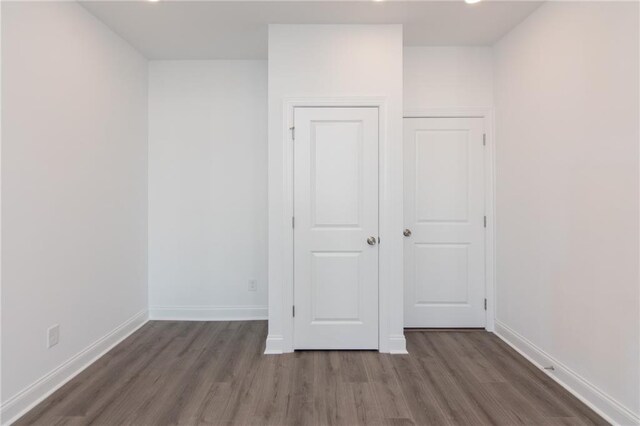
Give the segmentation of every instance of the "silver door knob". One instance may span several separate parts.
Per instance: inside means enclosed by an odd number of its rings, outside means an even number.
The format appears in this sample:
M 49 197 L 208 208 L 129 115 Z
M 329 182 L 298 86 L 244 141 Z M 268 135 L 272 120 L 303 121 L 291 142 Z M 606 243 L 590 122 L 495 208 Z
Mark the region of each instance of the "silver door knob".
M 372 236 L 367 239 L 367 243 L 372 246 L 376 244 L 376 238 Z
M 412 233 L 410 229 L 404 229 L 403 234 L 406 237 L 408 237 L 412 235 Z

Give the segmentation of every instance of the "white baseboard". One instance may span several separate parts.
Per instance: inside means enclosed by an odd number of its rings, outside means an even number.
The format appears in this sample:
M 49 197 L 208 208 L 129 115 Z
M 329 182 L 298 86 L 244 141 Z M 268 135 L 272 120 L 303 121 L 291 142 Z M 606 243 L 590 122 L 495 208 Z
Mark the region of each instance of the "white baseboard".
M 284 340 L 283 336 L 277 335 L 268 335 L 266 341 L 264 354 L 270 355 L 271 354 L 284 354 Z
M 389 337 L 389 354 L 408 354 L 406 347 L 406 340 L 404 335 L 393 335 Z
M 640 417 L 634 413 L 610 396 L 601 391 L 594 385 L 562 363 L 548 354 L 521 335 L 496 319 L 495 324 L 495 334 L 514 349 L 601 416 L 610 423 L 618 425 L 640 425 Z M 553 366 L 555 370 L 544 370 L 545 366 Z
M 8 425 L 17 420 L 55 391 L 77 375 L 123 340 L 137 330 L 148 321 L 147 311 L 145 310 L 135 315 L 95 342 L 74 356 L 30 385 L 26 388 L 3 403 L 0 409 L 0 424 Z
M 228 321 L 251 320 L 266 320 L 268 315 L 268 308 L 265 306 L 155 306 L 150 308 L 149 313 L 150 320 L 166 320 L 189 321 Z

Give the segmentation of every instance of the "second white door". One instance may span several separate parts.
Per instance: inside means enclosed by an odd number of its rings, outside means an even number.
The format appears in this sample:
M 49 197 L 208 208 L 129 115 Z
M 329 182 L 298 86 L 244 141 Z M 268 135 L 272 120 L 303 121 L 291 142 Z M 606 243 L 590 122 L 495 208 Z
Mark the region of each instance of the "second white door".
M 378 349 L 378 108 L 296 108 L 294 112 L 294 283 L 294 349 Z
M 483 118 L 406 118 L 404 124 L 404 192 L 405 238 L 404 252 L 405 272 L 405 327 L 485 327 L 485 248 Z

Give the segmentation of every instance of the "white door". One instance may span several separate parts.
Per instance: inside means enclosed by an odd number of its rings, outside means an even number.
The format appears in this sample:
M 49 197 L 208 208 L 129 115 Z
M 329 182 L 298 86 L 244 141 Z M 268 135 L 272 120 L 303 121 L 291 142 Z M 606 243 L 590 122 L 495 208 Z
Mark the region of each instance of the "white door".
M 485 233 L 484 204 L 484 163 L 483 118 L 406 118 L 404 122 L 404 196 L 405 240 L 404 251 L 405 275 L 405 327 L 485 327 L 485 268 L 484 237 Z
M 378 349 L 378 108 L 355 108 L 321 107 L 316 108 L 295 108 L 294 115 L 295 136 L 294 147 L 294 349 Z

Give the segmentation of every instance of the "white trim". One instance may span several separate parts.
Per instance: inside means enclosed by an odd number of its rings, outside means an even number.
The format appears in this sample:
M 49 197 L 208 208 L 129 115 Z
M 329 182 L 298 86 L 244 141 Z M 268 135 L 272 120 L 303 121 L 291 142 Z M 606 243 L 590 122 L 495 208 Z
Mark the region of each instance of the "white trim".
M 278 335 L 268 335 L 266 340 L 265 351 L 264 353 L 267 355 L 274 354 L 284 354 L 284 340 L 282 336 Z
M 188 321 L 235 321 L 258 320 L 266 320 L 268 315 L 268 310 L 267 306 L 154 306 L 149 308 L 149 314 L 150 320 L 165 320 Z
M 492 332 L 495 328 L 495 279 L 496 257 L 495 237 L 496 227 L 495 190 L 495 154 L 494 131 L 494 113 L 492 108 L 486 107 L 461 107 L 457 108 L 436 108 L 414 109 L 405 110 L 403 118 L 421 118 L 436 117 L 440 118 L 451 117 L 455 118 L 470 117 L 483 118 L 486 137 L 485 174 L 485 211 L 487 218 L 487 225 L 485 235 L 485 296 L 487 300 L 486 321 L 485 330 Z
M 145 309 L 132 317 L 57 367 L 34 382 L 2 404 L 0 411 L 1 425 L 8 425 L 17 420 L 50 395 L 84 370 L 122 341 L 140 328 L 148 321 L 147 310 Z
M 282 237 L 283 251 L 282 304 L 281 308 L 282 322 L 282 335 L 267 337 L 266 353 L 280 353 L 293 352 L 293 318 L 291 314 L 293 303 L 293 231 L 290 224 L 294 209 L 293 204 L 293 141 L 290 129 L 293 125 L 293 113 L 295 107 L 377 107 L 379 111 L 379 158 L 380 170 L 379 187 L 380 219 L 379 226 L 380 237 L 383 242 L 393 240 L 396 220 L 394 216 L 395 206 L 393 200 L 395 164 L 392 144 L 401 141 L 391 141 L 388 132 L 388 110 L 386 97 L 354 97 L 324 98 L 311 97 L 307 98 L 285 98 L 283 102 L 282 139 L 283 149 L 283 215 L 281 219 L 282 227 L 278 238 Z M 406 342 L 402 334 L 390 334 L 393 324 L 402 325 L 402 306 L 388 306 L 396 301 L 392 291 L 398 278 L 392 276 L 394 257 L 398 255 L 392 249 L 392 244 L 383 244 L 379 246 L 380 253 L 379 298 L 379 352 L 390 353 L 392 348 L 398 353 L 406 353 Z M 401 229 L 396 237 L 402 243 Z M 398 315 L 400 319 L 393 319 L 392 315 Z
M 390 335 L 389 338 L 389 354 L 408 354 L 406 347 L 406 340 L 404 335 Z
M 596 386 L 528 340 L 505 324 L 497 320 L 495 334 L 506 343 L 567 390 L 610 423 L 622 425 L 640 425 L 640 417 L 627 408 L 622 404 L 596 387 Z M 547 366 L 554 366 L 554 371 L 543 369 Z

